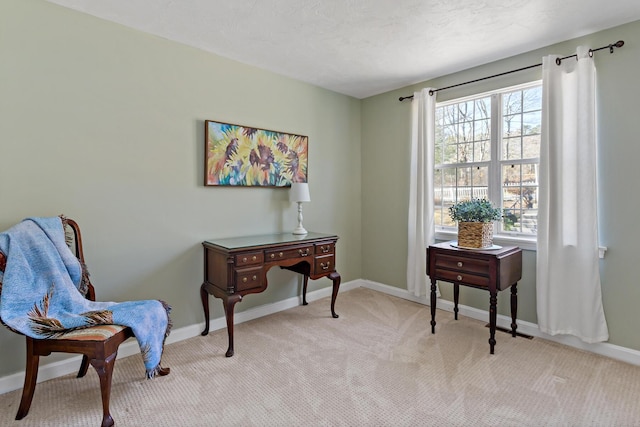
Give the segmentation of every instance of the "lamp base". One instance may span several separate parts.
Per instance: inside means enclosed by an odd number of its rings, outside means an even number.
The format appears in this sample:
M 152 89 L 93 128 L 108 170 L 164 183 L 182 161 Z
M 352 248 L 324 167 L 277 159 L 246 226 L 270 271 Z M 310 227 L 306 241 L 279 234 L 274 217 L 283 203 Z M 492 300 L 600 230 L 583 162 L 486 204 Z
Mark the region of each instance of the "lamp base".
M 307 230 L 302 227 L 303 226 L 298 226 L 292 233 L 292 234 L 297 235 L 303 235 L 308 234 Z

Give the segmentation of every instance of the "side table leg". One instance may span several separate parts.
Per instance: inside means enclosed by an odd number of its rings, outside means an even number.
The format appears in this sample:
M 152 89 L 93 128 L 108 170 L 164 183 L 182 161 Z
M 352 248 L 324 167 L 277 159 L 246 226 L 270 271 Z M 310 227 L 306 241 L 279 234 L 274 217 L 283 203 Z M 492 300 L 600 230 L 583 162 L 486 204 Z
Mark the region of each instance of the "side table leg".
M 494 349 L 496 342 L 495 337 L 497 314 L 497 291 L 493 292 L 490 292 L 490 337 L 489 341 L 490 347 L 490 354 L 494 354 Z
M 227 352 L 225 353 L 226 357 L 231 357 L 234 353 L 234 308 L 236 303 L 242 301 L 242 296 L 237 294 L 233 294 L 223 299 L 223 305 L 226 319 L 228 335 L 228 339 L 229 343 Z
M 459 308 L 458 310 L 459 294 L 459 285 L 458 283 L 454 283 L 454 319 L 458 321 L 458 316 Z
M 331 310 L 333 318 L 338 318 L 339 316 L 335 311 L 335 303 L 338 293 L 341 280 L 341 277 L 339 273 L 335 271 L 331 272 L 327 277 L 333 281 L 333 286 L 331 304 Z M 305 289 L 306 287 L 306 282 L 307 276 L 305 276 Z
M 431 329 L 433 335 L 435 332 L 435 327 L 436 323 L 435 319 L 436 305 L 436 281 L 432 279 L 431 282 L 430 306 L 431 316 Z
M 511 299 L 510 303 L 511 307 L 511 313 L 512 321 L 511 325 L 512 331 L 512 337 L 516 337 L 517 323 L 516 324 L 517 312 L 517 283 L 514 283 L 511 287 Z
M 209 332 L 210 321 L 209 316 L 209 295 L 205 288 L 205 284 L 203 282 L 200 289 L 200 293 L 205 319 L 205 327 L 201 335 L 206 336 Z
M 302 305 L 308 305 L 306 298 L 307 288 L 309 276 L 305 274 L 303 276 L 303 290 L 302 294 L 303 300 Z

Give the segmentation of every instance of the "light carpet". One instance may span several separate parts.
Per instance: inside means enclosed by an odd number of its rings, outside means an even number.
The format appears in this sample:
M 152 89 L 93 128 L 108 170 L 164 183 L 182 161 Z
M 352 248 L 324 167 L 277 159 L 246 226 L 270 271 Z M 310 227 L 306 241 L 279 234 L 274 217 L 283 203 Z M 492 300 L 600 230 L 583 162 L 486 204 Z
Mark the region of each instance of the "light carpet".
M 169 376 L 144 381 L 138 354 L 116 361 L 111 398 L 111 411 L 117 426 L 529 426 L 640 426 L 640 367 L 540 339 L 512 338 L 510 334 L 498 331 L 495 354 L 490 356 L 486 323 L 462 317 L 456 322 L 451 313 L 438 310 L 436 333 L 431 335 L 429 307 L 360 287 L 340 294 L 335 307 L 341 318 L 332 319 L 327 298 L 235 326 L 235 356 L 226 359 L 227 337 L 224 329 L 166 346 L 163 362 L 172 369 Z M 91 369 L 85 378 L 77 379 L 70 375 L 38 384 L 29 415 L 23 421 L 14 421 L 21 390 L 0 395 L 0 426 L 98 426 L 102 418 L 98 377 Z

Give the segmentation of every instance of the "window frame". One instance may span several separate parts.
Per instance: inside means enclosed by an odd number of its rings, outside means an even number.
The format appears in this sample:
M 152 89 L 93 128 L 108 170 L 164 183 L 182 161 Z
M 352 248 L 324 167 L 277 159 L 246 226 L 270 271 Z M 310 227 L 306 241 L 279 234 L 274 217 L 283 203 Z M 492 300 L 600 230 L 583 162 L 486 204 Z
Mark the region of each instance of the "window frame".
M 503 190 L 501 180 L 502 167 L 505 161 L 515 164 L 539 164 L 540 157 L 521 159 L 505 160 L 501 159 L 501 141 L 503 137 L 503 126 L 504 120 L 502 108 L 502 95 L 511 92 L 538 87 L 542 87 L 542 79 L 521 84 L 497 89 L 436 103 L 436 109 L 445 106 L 491 97 L 491 124 L 490 145 L 491 158 L 489 162 L 488 197 L 494 204 L 501 205 Z M 504 231 L 500 223 L 494 235 L 494 243 L 504 245 L 516 245 L 524 249 L 537 250 L 537 235 L 528 235 L 516 232 Z M 455 240 L 457 236 L 457 228 L 435 225 L 435 239 L 440 240 Z M 474 168 L 479 162 L 463 163 Z M 434 164 L 434 181 L 438 164 Z M 456 167 L 460 167 L 461 163 L 456 163 Z M 435 194 L 431 195 L 433 201 Z

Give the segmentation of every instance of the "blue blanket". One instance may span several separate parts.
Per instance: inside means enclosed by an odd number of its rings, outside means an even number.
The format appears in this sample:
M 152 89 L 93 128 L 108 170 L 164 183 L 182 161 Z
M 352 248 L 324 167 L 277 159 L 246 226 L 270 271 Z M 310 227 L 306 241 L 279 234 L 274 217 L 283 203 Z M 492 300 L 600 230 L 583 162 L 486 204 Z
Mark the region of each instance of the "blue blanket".
M 147 377 L 151 378 L 158 374 L 165 340 L 170 330 L 169 308 L 165 303 L 155 300 L 117 302 L 93 302 L 85 299 L 79 290 L 82 277 L 82 266 L 66 244 L 62 220 L 58 217 L 46 218 L 29 218 L 0 234 L 0 250 L 6 255 L 7 261 L 5 270 L 0 278 L 2 285 L 0 289 L 0 319 L 10 328 L 33 338 L 49 338 L 58 336 L 67 331 L 102 324 L 116 324 L 131 327 L 139 344 L 144 361 Z

